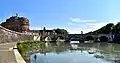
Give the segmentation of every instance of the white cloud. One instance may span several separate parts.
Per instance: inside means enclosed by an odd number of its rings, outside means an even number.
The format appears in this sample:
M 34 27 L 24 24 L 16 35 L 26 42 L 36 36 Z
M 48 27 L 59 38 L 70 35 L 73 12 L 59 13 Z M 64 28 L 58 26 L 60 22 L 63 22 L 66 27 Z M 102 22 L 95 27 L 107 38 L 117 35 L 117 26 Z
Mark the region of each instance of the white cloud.
M 30 30 L 41 30 L 43 28 L 37 27 L 30 27 Z
M 80 18 L 76 18 L 70 17 L 69 20 L 71 20 L 73 22 L 96 22 L 96 20 L 81 20 Z
M 108 24 L 108 23 L 114 23 L 114 24 L 117 24 L 117 22 L 119 22 L 120 20 L 108 20 L 108 21 L 104 21 L 104 22 L 103 21 L 97 21 L 97 20 L 82 20 L 78 18 L 73 18 L 71 17 L 69 18 L 72 21 L 72 23 L 68 23 L 68 25 L 75 25 L 76 27 L 80 27 L 80 28 L 71 28 L 67 30 L 71 33 L 82 33 L 79 31 L 82 30 L 84 33 L 90 32 L 90 31 L 94 31 L 106 25 L 106 24 Z M 81 23 L 85 23 L 81 25 Z M 80 24 L 79 26 L 78 24 Z M 75 22 L 73 23 L 73 22 Z M 78 23 L 76 24 L 76 23 Z M 79 22 L 79 23 L 78 22 Z
M 69 33 L 71 34 L 75 34 L 76 33 L 77 34 L 81 32 L 81 30 L 80 32 L 81 28 L 66 28 Z
M 92 30 L 91 28 L 86 28 L 88 29 L 84 28 L 79 28 L 81 27 L 77 28 L 66 28 L 69 33 L 72 34 L 81 34 L 81 31 L 83 31 L 83 33 L 86 33 Z
M 98 29 L 106 25 L 107 24 L 109 23 L 105 22 L 101 22 L 99 23 L 86 23 L 86 25 L 88 28 L 92 28 L 94 30 Z
M 87 25 L 86 26 L 92 31 L 96 30 L 108 24 L 108 23 L 112 23 L 117 24 L 117 20 L 116 22 L 114 21 L 115 22 L 109 21 L 107 22 L 103 22 L 91 23 L 86 23 Z
M 70 34 L 79 33 L 80 33 L 80 30 L 82 29 L 78 28 L 71 28 L 61 27 L 49 28 L 51 27 L 46 27 L 47 30 L 51 30 L 59 28 L 62 29 L 66 29 Z M 31 30 L 42 30 L 44 28 L 36 27 L 30 27 Z
M 91 22 L 83 24 L 85 26 L 80 25 L 76 25 L 73 23 L 68 23 L 68 25 L 75 25 L 77 27 L 61 27 L 63 26 L 59 27 L 46 27 L 46 29 L 50 30 L 58 28 L 66 29 L 70 34 L 76 34 L 74 33 L 79 34 L 80 34 L 82 30 L 83 32 L 84 33 L 88 33 L 86 32 L 94 31 L 104 26 L 109 23 L 113 23 L 115 24 L 120 21 L 115 21 L 111 20 L 113 21 L 107 21 L 103 22 L 99 21 L 95 22 Z M 40 30 L 44 28 L 42 27 L 31 27 L 33 28 L 29 28 L 35 30 Z
M 100 22 L 102 21 L 95 22 L 85 23 L 84 26 L 79 25 L 81 26 L 76 26 L 76 28 L 68 28 L 66 29 L 70 32 L 68 33 L 74 34 L 74 33 L 78 34 L 82 33 L 80 32 L 83 31 L 83 33 L 88 33 L 86 32 L 94 31 L 104 26 L 109 23 L 111 23 L 118 24 L 116 23 L 120 21 L 118 20 L 119 21 L 115 21 L 111 20 L 113 21 Z
M 61 29 L 65 29 L 67 28 L 61 27 L 52 27 L 54 28 L 50 27 L 46 27 L 45 26 L 46 30 L 51 30 L 59 28 Z M 30 27 L 30 30 L 43 30 L 44 27 Z
M 72 25 L 74 24 L 70 22 L 69 24 L 68 22 L 68 25 Z

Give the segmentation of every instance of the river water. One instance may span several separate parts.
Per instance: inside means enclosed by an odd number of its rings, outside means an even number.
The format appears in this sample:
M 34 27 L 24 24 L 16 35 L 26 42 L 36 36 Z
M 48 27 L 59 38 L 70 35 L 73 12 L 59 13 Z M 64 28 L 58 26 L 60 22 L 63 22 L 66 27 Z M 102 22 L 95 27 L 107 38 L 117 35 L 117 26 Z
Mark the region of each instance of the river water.
M 71 43 L 73 44 L 68 43 L 64 43 L 59 42 L 55 43 L 48 43 L 44 44 L 47 46 L 44 48 L 37 49 L 40 50 L 38 53 L 35 53 L 30 56 L 30 63 L 120 63 L 120 44 L 106 43 L 81 43 L 77 44 Z

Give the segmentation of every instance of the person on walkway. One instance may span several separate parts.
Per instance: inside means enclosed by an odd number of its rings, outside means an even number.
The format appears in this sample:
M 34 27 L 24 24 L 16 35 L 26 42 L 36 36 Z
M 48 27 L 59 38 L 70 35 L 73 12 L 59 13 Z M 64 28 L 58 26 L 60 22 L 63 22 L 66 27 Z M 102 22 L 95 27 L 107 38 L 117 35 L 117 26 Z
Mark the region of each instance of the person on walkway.
M 38 55 L 34 55 L 34 59 L 36 60 L 37 56 Z

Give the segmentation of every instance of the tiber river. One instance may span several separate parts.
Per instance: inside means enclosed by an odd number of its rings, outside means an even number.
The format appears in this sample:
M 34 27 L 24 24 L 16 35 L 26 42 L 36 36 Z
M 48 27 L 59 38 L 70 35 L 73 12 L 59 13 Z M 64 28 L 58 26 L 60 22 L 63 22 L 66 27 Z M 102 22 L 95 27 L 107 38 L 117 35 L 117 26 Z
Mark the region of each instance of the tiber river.
M 120 63 L 120 44 L 104 43 L 89 43 L 83 44 L 85 43 L 78 44 L 62 43 L 62 44 L 58 42 L 59 43 L 54 44 L 56 43 L 46 43 L 46 48 L 43 49 L 42 52 L 32 54 L 30 57 L 30 63 Z

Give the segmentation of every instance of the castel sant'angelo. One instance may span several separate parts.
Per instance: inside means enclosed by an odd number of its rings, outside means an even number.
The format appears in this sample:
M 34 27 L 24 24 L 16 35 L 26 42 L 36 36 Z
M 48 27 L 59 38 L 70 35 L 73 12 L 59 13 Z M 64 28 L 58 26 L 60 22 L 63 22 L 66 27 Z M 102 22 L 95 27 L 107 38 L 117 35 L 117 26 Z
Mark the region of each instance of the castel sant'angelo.
M 1 23 L 1 27 L 2 26 L 8 29 L 19 32 L 28 32 L 30 30 L 29 27 L 29 20 L 27 18 L 23 17 L 18 17 L 18 14 L 15 15 L 17 16 L 13 16 L 7 19 L 6 20 L 6 21 Z

